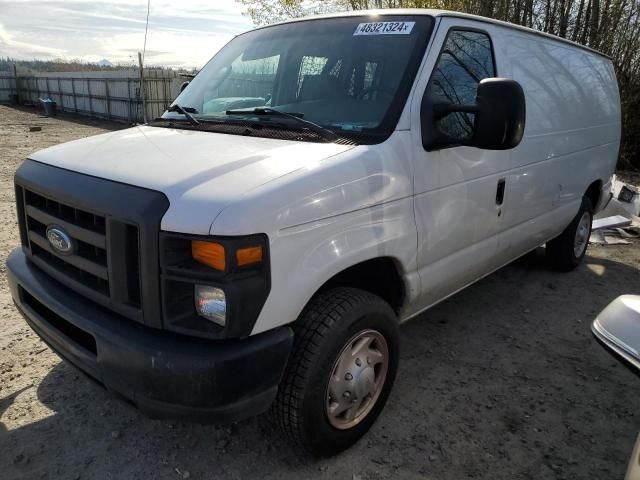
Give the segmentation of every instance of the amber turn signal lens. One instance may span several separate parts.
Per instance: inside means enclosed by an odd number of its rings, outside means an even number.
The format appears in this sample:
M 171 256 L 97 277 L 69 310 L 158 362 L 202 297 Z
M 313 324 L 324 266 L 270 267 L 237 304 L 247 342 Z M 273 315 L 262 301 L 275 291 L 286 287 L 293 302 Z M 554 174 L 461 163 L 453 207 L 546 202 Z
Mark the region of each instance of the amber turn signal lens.
M 262 262 L 263 253 L 262 250 L 262 246 L 257 246 L 253 247 L 241 248 L 236 251 L 236 258 L 238 266 L 242 266 Z
M 192 243 L 192 257 L 197 261 L 220 271 L 224 271 L 226 266 L 225 261 L 225 252 L 224 248 L 221 244 L 203 241 L 194 241 Z

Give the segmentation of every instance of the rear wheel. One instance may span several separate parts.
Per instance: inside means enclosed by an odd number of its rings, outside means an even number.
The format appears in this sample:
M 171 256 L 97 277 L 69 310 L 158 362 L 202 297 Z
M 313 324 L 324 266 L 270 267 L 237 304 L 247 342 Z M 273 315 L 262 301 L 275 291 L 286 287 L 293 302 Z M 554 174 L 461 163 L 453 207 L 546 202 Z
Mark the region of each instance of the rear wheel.
M 315 456 L 331 456 L 347 448 L 367 432 L 383 408 L 392 387 L 398 365 L 398 335 L 395 314 L 389 305 L 379 297 L 361 290 L 350 288 L 337 288 L 321 293 L 311 300 L 294 326 L 294 346 L 272 412 L 280 429 L 296 444 Z
M 552 268 L 561 271 L 570 271 L 578 266 L 586 252 L 591 232 L 591 228 L 593 217 L 593 208 L 590 201 L 587 197 L 583 197 L 581 206 L 579 212 L 562 234 L 547 243 L 546 250 L 546 254 Z

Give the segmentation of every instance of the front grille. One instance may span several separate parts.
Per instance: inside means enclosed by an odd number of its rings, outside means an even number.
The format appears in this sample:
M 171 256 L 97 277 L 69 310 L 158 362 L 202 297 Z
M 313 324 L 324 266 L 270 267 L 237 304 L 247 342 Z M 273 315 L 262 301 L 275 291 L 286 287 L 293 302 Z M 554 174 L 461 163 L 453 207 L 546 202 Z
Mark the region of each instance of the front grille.
M 33 261 L 43 270 L 69 287 L 103 305 L 108 306 L 132 318 L 137 318 L 141 308 L 141 298 L 139 256 L 139 234 L 137 226 L 111 219 L 107 220 L 106 215 L 78 208 L 25 188 L 16 186 L 16 197 L 19 204 L 18 212 L 21 217 L 21 235 Z M 59 227 L 69 234 L 76 246 L 72 254 L 61 254 L 52 247 L 47 238 L 47 228 L 52 225 Z M 113 289 L 111 283 L 111 275 L 119 279 L 119 288 Z M 116 255 L 111 256 L 108 251 L 109 245 L 117 246 Z M 116 260 L 110 257 L 116 257 L 123 265 L 113 266 Z
M 34 265 L 68 289 L 122 316 L 154 328 L 162 328 L 158 245 L 161 220 L 169 205 L 168 199 L 159 192 L 60 168 L 27 159 L 17 170 L 15 176 L 15 187 L 20 236 L 25 254 Z M 47 237 L 47 228 L 57 226 L 70 237 L 74 248 L 65 253 L 52 246 Z
M 78 209 L 25 189 L 24 194 L 27 238 L 33 258 L 45 263 L 48 267 L 66 276 L 73 282 L 89 288 L 108 299 L 110 295 L 106 243 L 106 224 L 104 216 Z M 61 255 L 52 248 L 46 236 L 46 230 L 49 225 L 55 225 L 64 229 L 78 246 L 71 255 Z

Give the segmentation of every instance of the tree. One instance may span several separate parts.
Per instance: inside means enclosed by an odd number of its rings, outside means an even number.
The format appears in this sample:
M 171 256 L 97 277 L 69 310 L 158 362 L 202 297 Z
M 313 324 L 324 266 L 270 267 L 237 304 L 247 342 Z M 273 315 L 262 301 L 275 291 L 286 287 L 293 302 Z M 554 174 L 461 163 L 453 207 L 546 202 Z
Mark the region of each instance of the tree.
M 259 26 L 295 18 L 311 15 L 341 11 L 350 9 L 352 2 L 340 0 L 317 1 L 299 0 L 237 0 L 247 7 L 247 13 L 252 19 L 255 25 Z

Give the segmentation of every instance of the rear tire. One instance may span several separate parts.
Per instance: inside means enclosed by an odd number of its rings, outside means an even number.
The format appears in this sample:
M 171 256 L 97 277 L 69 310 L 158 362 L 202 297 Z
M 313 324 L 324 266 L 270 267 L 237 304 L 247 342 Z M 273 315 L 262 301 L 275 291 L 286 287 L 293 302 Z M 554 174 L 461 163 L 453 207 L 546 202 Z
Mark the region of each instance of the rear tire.
M 368 292 L 352 288 L 335 288 L 321 293 L 312 299 L 294 325 L 294 342 L 292 352 L 272 410 L 272 415 L 280 429 L 296 445 L 317 457 L 325 457 L 339 453 L 353 444 L 368 431 L 383 408 L 392 387 L 398 364 L 398 334 L 396 317 L 390 306 L 380 298 Z
M 586 252 L 588 245 L 593 217 L 593 208 L 590 201 L 587 197 L 583 197 L 580 209 L 576 216 L 563 232 L 562 234 L 547 243 L 546 248 L 546 256 L 551 267 L 556 270 L 567 272 L 576 268 L 580 263 Z

